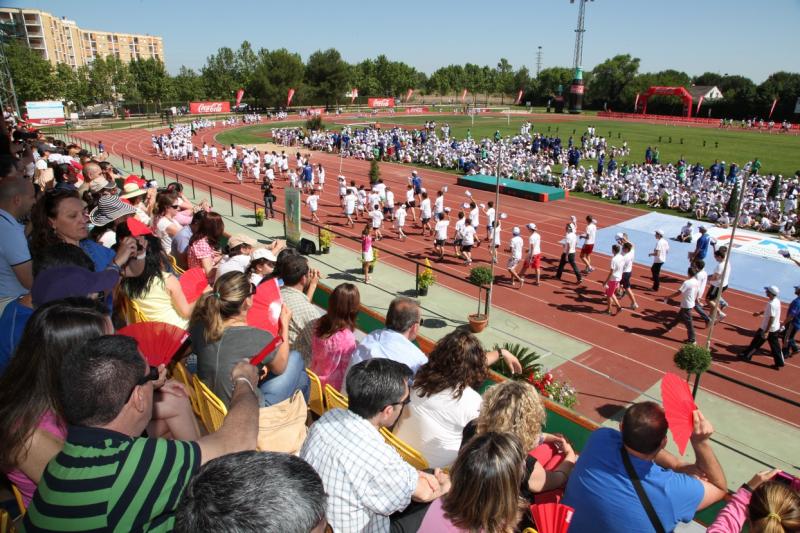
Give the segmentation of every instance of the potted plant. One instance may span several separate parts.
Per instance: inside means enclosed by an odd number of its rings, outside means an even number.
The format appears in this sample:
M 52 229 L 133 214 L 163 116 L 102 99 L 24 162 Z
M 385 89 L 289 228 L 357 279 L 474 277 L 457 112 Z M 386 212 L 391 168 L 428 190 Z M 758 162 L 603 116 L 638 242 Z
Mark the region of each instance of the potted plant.
M 430 261 L 426 257 L 425 262 L 425 268 L 421 271 L 417 277 L 417 292 L 418 296 L 427 296 L 429 287 L 435 283 L 435 276 Z
M 373 258 L 371 262 L 369 262 L 368 272 L 371 273 L 374 271 L 374 268 L 379 256 L 379 252 L 377 248 L 373 248 Z M 363 263 L 364 262 L 362 258 L 362 265 Z
M 319 235 L 319 242 L 321 253 L 328 254 L 330 250 L 331 243 L 335 236 L 330 230 L 326 229 L 328 227 L 320 229 Z
M 487 326 L 489 317 L 487 313 L 481 313 L 481 294 L 483 290 L 490 291 L 490 287 L 493 280 L 492 270 L 488 267 L 483 266 L 479 266 L 471 269 L 468 279 L 469 282 L 477 286 L 479 290 L 478 295 L 478 308 L 476 313 L 468 315 L 469 329 L 474 333 L 479 333 Z
M 711 353 L 706 347 L 691 343 L 687 343 L 682 345 L 678 352 L 674 355 L 674 362 L 678 368 L 687 372 L 687 384 L 692 374 L 696 375 L 692 396 L 696 396 L 697 390 L 699 386 L 699 376 L 710 368 L 712 361 Z
M 522 373 L 515 374 L 502 357 L 489 368 L 494 371 L 510 379 L 517 380 L 527 380 L 530 374 L 542 371 L 542 365 L 536 361 L 541 357 L 538 353 L 519 344 L 504 343 L 502 346 L 495 345 L 494 350 L 499 351 L 503 349 L 508 351 L 516 357 L 522 367 Z
M 263 226 L 265 218 L 265 213 L 264 209 L 258 207 L 255 211 L 255 225 L 258 226 Z

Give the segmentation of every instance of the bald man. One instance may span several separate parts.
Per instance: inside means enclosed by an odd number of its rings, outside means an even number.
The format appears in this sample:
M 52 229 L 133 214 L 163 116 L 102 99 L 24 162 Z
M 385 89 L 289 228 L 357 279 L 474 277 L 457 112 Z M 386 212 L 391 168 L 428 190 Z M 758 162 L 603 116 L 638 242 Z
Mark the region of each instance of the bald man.
M 18 177 L 8 177 L 0 181 L 0 314 L 8 303 L 20 296 L 29 292 L 33 282 L 33 278 L 31 258 L 23 226 L 17 220 L 28 215 L 35 201 L 35 192 L 32 182 Z

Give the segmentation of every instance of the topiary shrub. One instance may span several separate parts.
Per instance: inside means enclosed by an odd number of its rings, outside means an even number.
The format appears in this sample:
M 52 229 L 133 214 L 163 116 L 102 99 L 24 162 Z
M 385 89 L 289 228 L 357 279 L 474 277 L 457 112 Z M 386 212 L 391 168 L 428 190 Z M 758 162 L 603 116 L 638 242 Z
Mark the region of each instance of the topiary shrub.
M 710 368 L 712 361 L 711 352 L 706 348 L 697 344 L 687 343 L 682 345 L 678 352 L 674 355 L 674 362 L 678 368 L 687 372 L 687 382 L 691 374 L 700 375 Z

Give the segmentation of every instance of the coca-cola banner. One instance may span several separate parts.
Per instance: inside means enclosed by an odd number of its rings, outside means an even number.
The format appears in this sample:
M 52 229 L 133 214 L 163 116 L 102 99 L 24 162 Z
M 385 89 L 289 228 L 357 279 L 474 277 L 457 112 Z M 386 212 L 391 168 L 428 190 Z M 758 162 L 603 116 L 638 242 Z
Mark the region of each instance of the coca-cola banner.
M 394 98 L 368 98 L 368 106 L 371 108 L 387 108 L 394 107 L 395 103 Z
M 416 114 L 427 113 L 429 110 L 429 108 L 425 106 L 419 106 L 415 107 L 409 107 L 405 108 L 405 113 L 408 114 Z
M 226 101 L 211 102 L 205 101 L 207 102 L 190 102 L 190 114 L 230 113 L 230 102 Z
M 312 116 L 319 116 L 323 115 L 325 111 L 325 107 L 321 107 L 319 108 L 312 108 L 308 109 L 308 114 Z

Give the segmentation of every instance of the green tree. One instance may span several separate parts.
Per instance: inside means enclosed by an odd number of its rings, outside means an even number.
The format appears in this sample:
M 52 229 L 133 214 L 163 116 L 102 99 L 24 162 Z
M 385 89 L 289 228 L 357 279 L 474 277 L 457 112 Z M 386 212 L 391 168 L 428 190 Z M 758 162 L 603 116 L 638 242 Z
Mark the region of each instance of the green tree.
M 497 64 L 495 78 L 496 84 L 495 91 L 501 93 L 501 101 L 504 101 L 505 96 L 516 92 L 518 88 L 516 82 L 512 66 L 506 58 L 501 58 Z
M 538 83 L 538 97 L 545 98 L 559 94 L 559 85 L 565 94 L 572 79 L 574 74 L 572 68 L 560 67 L 552 67 L 541 70 L 537 79 Z
M 250 82 L 246 88 L 249 94 L 263 105 L 274 107 L 285 106 L 289 88 L 297 89 L 298 93 L 294 98 L 293 103 L 303 102 L 302 87 L 305 67 L 299 54 L 289 52 L 284 48 L 271 51 L 261 48 L 257 53 L 256 66 Z
M 25 101 L 36 101 L 56 97 L 59 88 L 54 82 L 53 70 L 50 62 L 43 58 L 37 53 L 22 44 L 14 41 L 4 45 L 11 76 L 13 80 L 19 107 L 23 108 Z
M 227 100 L 231 98 L 235 90 L 239 88 L 241 82 L 237 68 L 236 58 L 233 50 L 227 47 L 221 47 L 218 51 L 207 58 L 206 63 L 201 70 L 201 75 L 206 95 L 211 98 Z
M 622 96 L 625 89 L 637 76 L 640 60 L 625 53 L 606 60 L 592 69 L 592 77 L 591 84 L 587 86 L 587 97 L 596 104 L 600 102 L 606 102 L 615 108 L 621 108 L 623 104 Z
M 757 113 L 766 119 L 769 113 L 769 108 L 774 98 L 778 98 L 778 102 L 772 119 L 790 118 L 793 114 L 796 100 L 800 94 L 800 74 L 781 71 L 772 74 L 758 87 L 757 92 L 760 106 L 764 109 Z
M 172 94 L 175 100 L 183 102 L 187 102 L 199 100 L 205 98 L 202 78 L 192 69 L 185 66 L 181 66 L 177 75 L 171 79 L 172 85 Z
M 137 92 L 144 101 L 156 103 L 160 108 L 160 103 L 165 97 L 170 89 L 170 81 L 164 65 L 161 61 L 152 58 L 130 61 L 129 68 L 132 76 L 135 81 L 135 85 Z
M 83 66 L 77 69 L 73 69 L 67 64 L 60 63 L 55 67 L 54 80 L 54 88 L 57 92 L 57 97 L 63 100 L 72 111 L 81 109 L 90 103 L 88 76 L 89 67 Z
M 350 69 L 348 64 L 342 59 L 340 53 L 335 49 L 331 48 L 325 51 L 316 51 L 309 57 L 305 72 L 305 79 L 312 89 L 316 96 L 324 100 L 326 107 L 333 104 L 337 104 L 347 90 L 350 79 Z

